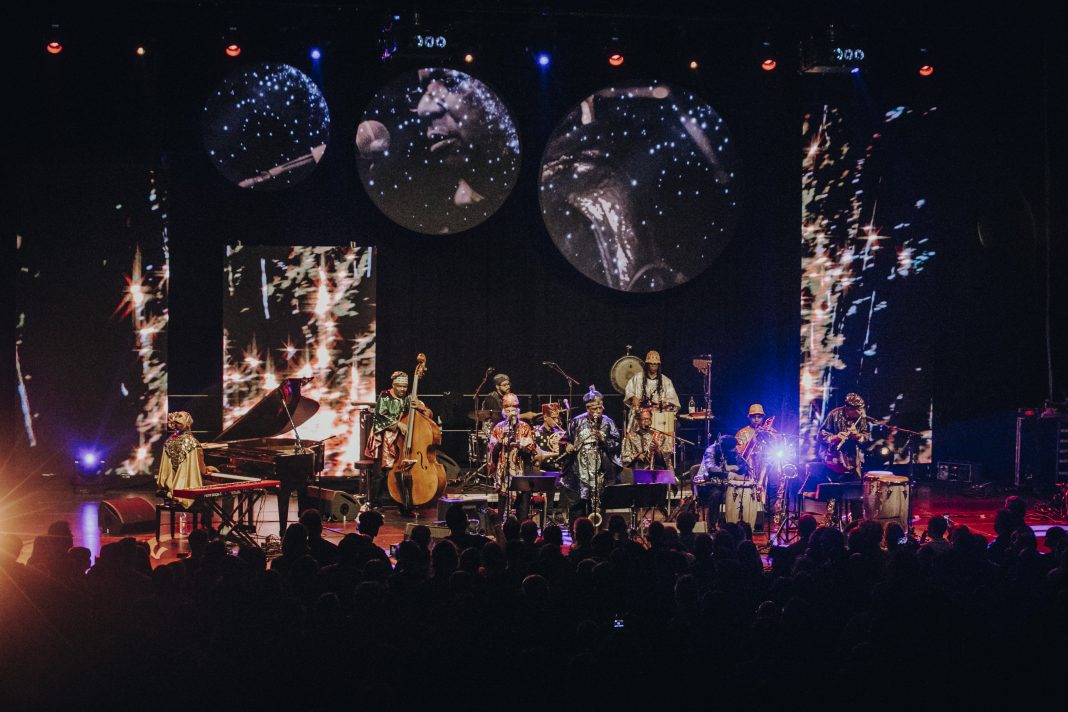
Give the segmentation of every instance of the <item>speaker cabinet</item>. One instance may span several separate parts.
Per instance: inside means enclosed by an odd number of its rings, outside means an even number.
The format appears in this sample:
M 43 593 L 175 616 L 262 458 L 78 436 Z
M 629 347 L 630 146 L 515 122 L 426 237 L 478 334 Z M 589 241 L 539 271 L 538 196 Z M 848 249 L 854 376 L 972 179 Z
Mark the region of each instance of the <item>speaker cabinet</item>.
M 360 504 L 351 494 L 342 491 L 310 486 L 306 488 L 306 496 L 310 501 L 312 506 L 316 507 L 324 519 L 329 519 L 334 521 L 353 520 L 357 517 L 360 511 Z
M 98 511 L 98 525 L 100 530 L 110 535 L 119 535 L 137 532 L 150 532 L 155 530 L 155 519 L 156 505 L 141 497 L 130 497 L 126 498 L 101 500 Z

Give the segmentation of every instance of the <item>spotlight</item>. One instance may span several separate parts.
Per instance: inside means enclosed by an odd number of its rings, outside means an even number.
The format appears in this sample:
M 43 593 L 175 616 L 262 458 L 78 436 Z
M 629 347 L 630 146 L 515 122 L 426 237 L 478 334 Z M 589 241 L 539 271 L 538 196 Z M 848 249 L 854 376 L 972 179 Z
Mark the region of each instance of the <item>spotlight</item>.
M 312 48 L 310 52 L 310 56 L 312 60 L 317 60 L 321 59 L 322 54 L 320 48 Z
M 146 48 L 143 46 L 137 46 L 135 50 L 136 56 L 141 57 L 145 56 L 146 52 Z
M 74 461 L 73 484 L 76 489 L 83 489 L 87 490 L 104 487 L 104 461 L 97 452 L 89 450 L 82 450 Z
M 763 60 L 761 64 L 762 69 L 767 72 L 771 72 L 777 68 L 777 61 L 773 58 L 770 57 Z
M 624 63 L 624 59 L 623 55 L 618 53 L 613 53 L 608 59 L 609 64 L 614 67 L 620 66 Z
M 469 64 L 473 63 L 474 59 L 474 58 L 473 54 L 469 53 L 468 53 L 464 55 L 463 59 L 465 63 Z
M 56 40 L 51 40 L 46 45 L 46 50 L 49 54 L 56 55 L 60 54 L 62 52 L 63 48 L 62 44 Z
M 550 63 L 550 56 L 545 53 L 539 53 L 536 57 L 537 64 L 541 67 L 547 67 Z
M 925 77 L 931 76 L 934 72 L 934 67 L 929 64 L 925 64 L 919 68 L 918 72 L 920 76 Z
M 242 49 L 240 45 L 236 43 L 229 43 L 225 48 L 225 52 L 228 57 L 234 58 L 238 57 L 242 53 Z
M 689 64 L 689 68 L 692 70 L 697 70 L 699 66 L 697 61 L 695 60 L 691 60 Z

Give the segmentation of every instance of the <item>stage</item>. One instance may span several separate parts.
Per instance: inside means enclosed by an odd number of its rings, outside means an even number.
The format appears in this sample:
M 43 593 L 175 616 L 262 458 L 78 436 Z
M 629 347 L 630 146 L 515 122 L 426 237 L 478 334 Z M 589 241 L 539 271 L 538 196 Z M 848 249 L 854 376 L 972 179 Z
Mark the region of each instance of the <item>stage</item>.
M 24 486 L 18 495 L 10 497 L 2 504 L 2 531 L 18 535 L 24 543 L 19 561 L 26 562 L 31 557 L 35 537 L 45 534 L 50 524 L 57 521 L 67 521 L 74 536 L 74 546 L 87 547 L 96 558 L 104 544 L 120 540 L 124 536 L 110 535 L 99 530 L 98 511 L 101 500 L 139 496 L 153 503 L 159 501 L 151 487 L 115 488 L 100 492 L 76 492 L 69 482 L 56 478 L 40 478 Z M 914 487 L 913 527 L 917 536 L 922 535 L 928 518 L 937 515 L 947 515 L 952 526 L 966 525 L 971 531 L 993 541 L 995 514 L 1012 490 L 989 485 L 980 496 L 970 495 L 965 484 L 934 482 L 921 482 Z M 127 535 L 149 544 L 153 567 L 184 559 L 189 553 L 187 533 L 177 532 L 172 540 L 169 531 L 169 515 L 165 511 L 161 525 L 161 538 L 157 542 L 154 532 L 138 532 Z M 380 507 L 386 522 L 374 541 L 386 551 L 403 541 L 407 524 L 434 524 L 438 516 L 434 503 L 418 510 L 418 517 L 410 519 L 401 517 L 393 506 Z M 277 507 L 273 496 L 264 497 L 256 511 L 257 539 L 265 543 L 269 535 L 278 535 Z M 1029 505 L 1026 523 L 1034 530 L 1041 544 L 1046 530 L 1053 525 L 1068 526 L 1066 521 L 1041 513 L 1039 505 L 1047 500 L 1031 496 L 1023 496 Z M 347 534 L 356 532 L 356 521 L 349 520 L 324 523 L 324 538 L 335 543 Z M 767 548 L 768 536 L 757 532 L 753 541 L 763 550 Z M 297 503 L 294 497 L 290 504 L 289 522 L 297 521 Z M 570 542 L 570 534 L 565 531 L 565 540 Z M 446 496 L 456 496 L 458 490 Z

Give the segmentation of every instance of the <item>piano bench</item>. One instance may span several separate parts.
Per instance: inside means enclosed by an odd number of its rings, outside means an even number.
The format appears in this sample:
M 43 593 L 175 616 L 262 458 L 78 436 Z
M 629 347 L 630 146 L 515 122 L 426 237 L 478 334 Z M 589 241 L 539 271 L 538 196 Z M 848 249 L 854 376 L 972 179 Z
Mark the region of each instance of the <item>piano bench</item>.
M 193 529 L 197 529 L 200 513 L 197 508 L 187 509 L 177 502 L 163 502 L 157 504 L 155 508 L 155 526 L 156 542 L 160 541 L 162 513 L 166 510 L 170 515 L 170 537 L 173 541 L 175 537 L 175 513 L 192 513 L 192 525 Z

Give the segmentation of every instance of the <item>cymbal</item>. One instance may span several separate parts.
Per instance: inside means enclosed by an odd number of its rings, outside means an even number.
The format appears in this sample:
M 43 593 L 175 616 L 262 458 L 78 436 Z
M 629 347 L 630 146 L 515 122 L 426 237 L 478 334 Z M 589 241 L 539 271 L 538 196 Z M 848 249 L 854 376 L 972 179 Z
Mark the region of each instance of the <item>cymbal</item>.
M 469 412 L 467 417 L 471 420 L 478 421 L 491 419 L 494 415 L 494 411 L 487 409 L 483 409 Z
M 525 412 L 518 415 L 521 420 L 529 421 L 541 415 L 540 413 L 532 412 Z

